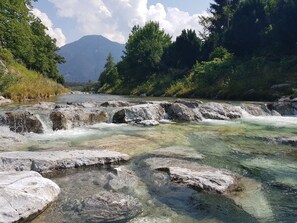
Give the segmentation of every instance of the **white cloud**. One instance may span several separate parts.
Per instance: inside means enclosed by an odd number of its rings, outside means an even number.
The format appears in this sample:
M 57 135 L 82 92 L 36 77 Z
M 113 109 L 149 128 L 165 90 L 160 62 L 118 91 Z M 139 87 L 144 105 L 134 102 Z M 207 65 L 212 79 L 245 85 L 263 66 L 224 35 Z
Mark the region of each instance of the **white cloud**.
M 51 37 L 57 40 L 56 44 L 57 44 L 58 47 L 64 46 L 66 42 L 66 38 L 62 31 L 62 29 L 54 27 L 52 22 L 49 18 L 46 13 L 44 13 L 39 10 L 35 8 L 33 8 L 32 11 L 33 15 L 34 15 L 40 19 L 43 25 L 47 27 L 46 33 Z
M 62 0 L 49 0 L 58 10 L 58 15 L 62 17 L 71 18 L 75 19 L 77 24 L 76 31 L 81 35 L 100 34 L 114 41 L 124 43 L 127 39 L 132 27 L 135 25 L 143 25 L 148 21 L 158 21 L 161 27 L 174 38 L 179 35 L 183 29 L 190 29 L 201 30 L 201 27 L 198 22 L 198 14 L 191 15 L 187 12 L 182 11 L 176 8 L 166 8 L 160 2 L 155 5 L 148 6 L 148 0 Z

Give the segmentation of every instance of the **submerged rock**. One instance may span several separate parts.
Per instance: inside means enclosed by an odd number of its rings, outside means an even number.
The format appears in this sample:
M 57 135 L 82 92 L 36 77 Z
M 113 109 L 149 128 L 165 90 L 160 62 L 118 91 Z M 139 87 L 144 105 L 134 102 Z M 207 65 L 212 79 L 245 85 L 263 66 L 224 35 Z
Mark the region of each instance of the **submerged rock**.
M 95 123 L 106 122 L 108 119 L 108 115 L 106 112 L 98 110 L 87 110 L 81 109 L 74 107 L 63 107 L 59 108 L 58 106 L 50 115 L 50 118 L 53 123 L 53 130 L 69 129 L 86 125 L 97 124 Z
M 200 121 L 202 120 L 202 116 L 200 112 L 196 109 L 192 109 L 183 104 L 179 103 L 173 103 L 175 104 L 170 105 L 166 111 L 169 117 L 169 119 L 172 119 L 178 121 Z
M 0 153 L 0 171 L 21 171 L 25 170 L 27 171 L 31 170 L 43 173 L 48 172 L 55 170 L 62 169 L 75 168 L 85 166 L 89 166 L 109 164 L 123 162 L 129 159 L 128 155 L 117 152 L 110 151 L 80 150 L 76 150 L 72 151 L 52 151 L 30 152 L 21 151 L 15 152 L 8 152 Z
M 195 149 L 189 147 L 181 146 L 173 146 L 171 147 L 163 148 L 152 151 L 151 154 L 152 154 L 164 157 L 175 157 L 180 158 L 195 159 L 199 160 L 204 158 L 204 156 L 196 151 Z
M 116 112 L 113 117 L 112 122 L 115 123 L 119 123 L 140 122 L 146 120 L 153 120 L 158 121 L 164 118 L 164 110 L 161 105 L 155 104 L 140 104 L 142 105 L 137 105 L 124 108 Z
M 55 200 L 60 192 L 60 188 L 55 183 L 48 179 L 44 178 L 39 174 L 35 172 L 29 172 L 25 171 L 23 172 L 0 172 L 0 222 L 6 223 L 21 222 L 31 219 L 41 212 L 51 203 Z
M 5 113 L 6 119 L 6 121 L 11 131 L 13 131 L 19 133 L 31 132 L 38 133 L 43 133 L 44 131 L 42 123 L 37 116 L 27 111 L 13 111 L 11 112 L 7 112 Z
M 87 198 L 86 198 L 81 201 L 77 201 L 76 204 L 72 204 L 72 208 L 70 209 L 75 209 L 75 214 L 72 215 L 73 222 L 86 222 L 90 223 L 105 222 L 127 222 L 131 219 L 139 215 L 142 211 L 142 205 L 139 200 L 130 196 L 119 193 L 113 193 L 104 191 Z
M 228 104 L 222 103 L 210 102 L 208 103 L 202 104 L 199 106 L 199 110 L 204 118 L 210 119 L 225 120 L 233 119 L 237 119 L 242 117 L 242 113 L 240 109 L 234 106 Z
M 223 195 L 232 200 L 245 211 L 251 215 L 262 221 L 273 221 L 273 212 L 263 192 L 261 184 L 254 180 L 239 176 L 226 170 L 213 168 L 208 166 L 200 165 L 196 163 L 184 160 L 169 158 L 148 158 L 145 162 L 153 170 L 165 171 L 169 174 L 171 181 L 193 188 L 199 191 L 202 190 L 215 192 Z

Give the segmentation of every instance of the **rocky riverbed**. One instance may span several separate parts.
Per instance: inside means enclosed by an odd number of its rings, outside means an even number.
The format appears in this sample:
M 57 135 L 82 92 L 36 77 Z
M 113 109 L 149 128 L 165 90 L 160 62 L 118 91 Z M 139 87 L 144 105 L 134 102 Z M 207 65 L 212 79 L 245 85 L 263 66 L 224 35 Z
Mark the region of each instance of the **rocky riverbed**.
M 153 100 L 114 98 L 91 100 L 101 96 L 84 95 L 76 96 L 72 95 L 55 103 L 43 102 L 34 105 L 3 108 L 0 115 L 1 128 L 0 135 L 2 141 L 0 157 L 0 171 L 1 179 L 12 179 L 11 181 L 1 180 L 1 195 L 0 222 L 16 222 L 20 220 L 29 220 L 35 223 L 40 222 L 188 222 L 272 222 L 281 221 L 288 222 L 296 217 L 294 210 L 295 201 L 290 199 L 297 191 L 297 167 L 294 161 L 297 159 L 294 117 L 282 117 L 281 115 L 294 115 L 295 110 L 288 101 L 289 109 L 279 108 L 278 104 L 250 103 L 236 104 L 217 102 L 204 102 L 196 100 Z M 37 209 L 25 202 L 27 196 L 34 198 Z M 285 202 L 277 204 L 284 208 L 276 209 L 275 206 L 280 198 Z M 17 202 L 10 199 L 12 195 L 19 198 Z M 22 209 L 14 205 L 22 205 Z M 281 195 L 285 190 L 287 195 Z

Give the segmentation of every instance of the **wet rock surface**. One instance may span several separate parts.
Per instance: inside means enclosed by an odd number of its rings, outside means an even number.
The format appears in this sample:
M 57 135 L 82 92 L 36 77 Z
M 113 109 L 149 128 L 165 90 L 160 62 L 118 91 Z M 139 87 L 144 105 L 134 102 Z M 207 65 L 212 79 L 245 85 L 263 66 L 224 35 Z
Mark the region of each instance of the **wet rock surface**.
M 31 152 L 8 152 L 0 153 L 0 171 L 27 171 L 31 170 L 43 173 L 49 172 L 54 170 L 74 168 L 86 166 L 102 165 L 106 164 L 119 163 L 127 160 L 130 158 L 126 155 L 121 153 L 111 151 L 79 150 L 73 150 L 69 151 L 53 151 Z
M 162 158 L 151 158 L 146 161 L 148 165 L 152 168 L 156 170 L 162 170 L 168 172 L 169 175 L 172 181 L 178 183 L 200 190 L 213 191 L 219 193 L 224 193 L 233 188 L 236 187 L 237 183 L 236 176 L 227 170 L 223 170 L 201 165 L 196 164 L 188 161 L 176 159 Z
M 237 119 L 242 117 L 242 113 L 241 113 L 240 109 L 232 105 L 222 103 L 210 102 L 208 103 L 206 103 L 199 106 L 199 110 L 204 118 L 210 119 L 225 120 L 233 119 Z
M 43 133 L 44 131 L 42 124 L 39 118 L 35 115 L 30 112 L 26 111 L 13 111 L 11 112 L 6 112 L 5 114 L 6 120 L 6 124 L 9 126 L 10 130 L 19 133 L 31 132 L 36 133 Z
M 108 115 L 106 112 L 98 110 L 86 110 L 75 107 L 69 106 L 71 107 L 59 107 L 52 111 L 50 115 L 50 118 L 53 124 L 52 129 L 53 127 L 53 130 L 69 129 L 86 125 L 90 125 L 102 122 L 106 122 L 108 119 Z
M 165 110 L 160 105 L 156 104 L 140 104 L 142 105 L 137 105 L 124 108 L 116 112 L 113 117 L 112 122 L 115 123 L 121 123 L 140 122 L 146 120 L 153 120 L 158 121 L 162 119 L 163 119 Z
M 288 98 L 282 98 L 277 101 L 278 102 L 270 103 L 269 102 L 268 107 L 270 110 L 274 110 L 276 111 L 283 116 L 296 116 L 297 114 L 297 98 L 292 98 L 294 99 Z
M 27 220 L 35 216 L 41 212 L 51 203 L 55 200 L 60 192 L 60 188 L 55 183 L 48 179 L 44 178 L 39 174 L 35 172 L 29 172 L 26 171 L 22 172 L 0 172 L 0 222 L 6 223 L 10 223 L 22 221 L 22 222 Z
M 166 111 L 169 116 L 169 119 L 172 119 L 176 121 L 200 121 L 202 120 L 202 116 L 198 109 L 194 109 L 196 110 L 191 109 L 185 105 L 180 103 L 175 103 L 171 105 L 170 105 Z
M 75 213 L 72 217 L 73 222 L 87 222 L 91 223 L 104 222 L 126 222 L 140 214 L 142 211 L 142 205 L 139 200 L 130 196 L 119 193 L 113 193 L 106 191 L 104 191 L 87 198 L 86 198 L 71 205 L 70 210 L 74 208 Z
M 190 187 L 196 190 L 213 192 L 224 195 L 225 197 L 230 199 L 238 206 L 251 215 L 262 221 L 272 221 L 274 215 L 267 199 L 264 195 L 262 185 L 255 180 L 239 176 L 227 170 L 215 168 L 184 160 L 172 158 L 149 158 L 144 161 L 149 167 L 150 169 L 167 172 L 172 182 Z

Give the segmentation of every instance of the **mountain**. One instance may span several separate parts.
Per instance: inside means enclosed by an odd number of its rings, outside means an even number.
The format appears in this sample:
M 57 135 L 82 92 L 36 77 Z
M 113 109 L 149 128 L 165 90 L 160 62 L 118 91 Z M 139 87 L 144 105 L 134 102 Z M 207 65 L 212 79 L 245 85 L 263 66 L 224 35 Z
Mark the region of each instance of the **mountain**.
M 115 61 L 116 62 L 120 61 L 124 49 L 124 45 L 119 43 L 113 42 L 102 36 L 96 35 L 90 35 L 83 37 L 77 41 L 66 45 L 62 47 L 57 53 L 65 58 L 66 63 L 59 65 L 59 71 L 65 78 L 65 82 L 87 82 L 91 80 L 98 80 L 100 74 L 103 70 L 108 54 L 111 53 Z

